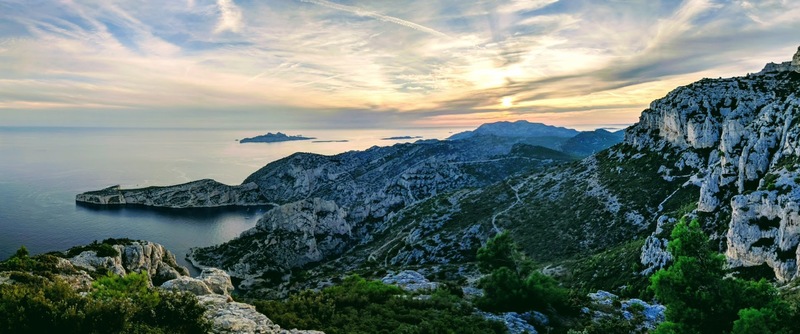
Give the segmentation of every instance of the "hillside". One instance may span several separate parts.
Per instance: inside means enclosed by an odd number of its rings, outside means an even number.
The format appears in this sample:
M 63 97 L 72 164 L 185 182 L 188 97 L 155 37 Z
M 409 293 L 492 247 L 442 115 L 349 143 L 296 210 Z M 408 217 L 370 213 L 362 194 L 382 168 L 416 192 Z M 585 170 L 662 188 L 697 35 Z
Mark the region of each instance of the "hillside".
M 798 122 L 800 74 L 794 71 L 767 71 L 742 77 L 704 80 L 678 88 L 643 111 L 640 122 L 625 131 L 625 142 L 580 161 L 529 172 L 483 187 L 466 187 L 432 193 L 430 199 L 417 201 L 392 213 L 356 239 L 356 248 L 340 246 L 348 251 L 317 266 L 308 264 L 319 261 L 325 256 L 294 265 L 275 266 L 251 245 L 270 244 L 298 236 L 297 231 L 283 236 L 273 230 L 287 221 L 279 209 L 266 215 L 255 229 L 244 233 L 240 238 L 220 246 L 195 251 L 196 262 L 218 265 L 240 276 L 250 277 L 245 287 L 291 286 L 291 267 L 299 267 L 323 281 L 343 268 L 401 268 L 407 266 L 425 266 L 434 271 L 467 269 L 477 248 L 490 236 L 507 229 L 529 256 L 542 265 L 549 264 L 555 274 L 562 275 L 573 284 L 610 289 L 630 283 L 641 282 L 646 275 L 669 261 L 665 240 L 675 220 L 685 214 L 700 217 L 704 227 L 736 267 L 768 266 L 781 283 L 796 276 L 798 233 L 791 227 L 797 224 L 798 174 Z M 337 211 L 332 203 L 293 209 L 310 212 L 303 224 L 329 227 L 333 231 L 343 231 L 342 221 L 333 218 L 352 215 L 351 211 Z M 313 238 L 325 241 L 338 234 L 322 230 Z M 261 276 L 264 264 L 270 266 L 272 278 Z M 328 206 L 331 210 L 313 211 Z

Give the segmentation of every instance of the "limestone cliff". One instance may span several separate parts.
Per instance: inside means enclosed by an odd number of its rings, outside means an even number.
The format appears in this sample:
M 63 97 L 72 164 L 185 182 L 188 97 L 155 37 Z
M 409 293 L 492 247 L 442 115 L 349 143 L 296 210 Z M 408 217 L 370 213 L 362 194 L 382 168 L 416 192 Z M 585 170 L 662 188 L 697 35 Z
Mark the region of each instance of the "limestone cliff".
M 147 241 L 130 241 L 110 246 L 116 251 L 116 255 L 110 256 L 98 256 L 98 252 L 94 250 L 83 251 L 68 260 L 75 266 L 93 272 L 101 268 L 118 275 L 125 275 L 131 272 L 146 272 L 156 285 L 168 280 L 184 275 L 188 275 L 188 270 L 177 264 L 175 256 L 161 245 Z
M 507 179 L 501 183 L 468 192 L 461 191 L 410 206 L 389 218 L 365 245 L 321 266 L 328 269 L 369 265 L 398 266 L 439 265 L 465 263 L 487 237 L 500 230 L 508 230 L 534 260 L 555 264 L 566 263 L 565 275 L 580 275 L 569 270 L 590 270 L 586 277 L 600 282 L 606 274 L 611 283 L 616 273 L 638 272 L 647 275 L 672 260 L 666 249 L 669 233 L 677 218 L 686 213 L 700 218 L 733 267 L 770 266 L 779 282 L 794 279 L 798 274 L 800 231 L 798 208 L 800 196 L 800 74 L 789 69 L 723 79 L 705 79 L 674 90 L 643 111 L 639 122 L 626 131 L 624 143 L 573 164 Z M 641 260 L 643 266 L 626 267 L 625 262 L 632 255 Z M 587 269 L 582 262 L 603 259 L 602 266 Z
M 643 112 L 639 123 L 629 129 L 625 141 L 641 150 L 673 149 L 678 156 L 678 163 L 665 166 L 663 171 L 669 175 L 691 174 L 691 182 L 701 187 L 697 210 L 699 214 L 714 217 L 706 220 L 707 229 L 718 232 L 717 237 L 726 239 L 727 255 L 732 266 L 757 266 L 765 263 L 773 268 L 778 281 L 788 281 L 797 276 L 798 246 L 800 242 L 800 220 L 798 216 L 798 203 L 800 199 L 800 175 L 797 171 L 800 153 L 800 74 L 795 66 L 800 55 L 800 49 L 792 62 L 785 62 L 783 67 L 769 66 L 759 74 L 723 79 L 706 79 L 675 90 L 663 98 L 655 101 Z
M 239 237 L 221 246 L 205 248 L 202 252 L 192 248 L 188 258 L 199 267 L 209 264 L 218 265 L 227 269 L 234 276 L 245 279 L 242 286 L 246 287 L 259 282 L 263 282 L 265 274 L 269 274 L 281 276 L 284 269 L 300 267 L 309 263 L 317 262 L 332 255 L 340 254 L 351 244 L 352 226 L 345 218 L 346 214 L 335 202 L 314 198 L 281 206 L 268 212 L 260 219 L 255 227 L 242 233 Z

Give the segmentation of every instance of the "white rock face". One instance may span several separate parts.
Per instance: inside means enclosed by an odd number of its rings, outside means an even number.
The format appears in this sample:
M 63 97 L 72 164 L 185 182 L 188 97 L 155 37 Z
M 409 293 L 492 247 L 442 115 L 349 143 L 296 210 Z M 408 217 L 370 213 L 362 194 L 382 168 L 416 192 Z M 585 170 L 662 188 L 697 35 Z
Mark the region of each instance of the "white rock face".
M 177 278 L 164 282 L 160 287 L 165 290 L 177 292 L 188 292 L 198 296 L 214 294 L 214 293 L 208 285 L 204 282 L 202 280 L 186 276 L 182 276 Z
M 234 289 L 230 276 L 225 272 L 219 269 L 215 268 L 205 268 L 201 273 L 198 279 L 205 283 L 215 294 L 229 295 Z
M 732 217 L 728 225 L 726 254 L 732 266 L 757 266 L 765 263 L 774 269 L 777 279 L 787 281 L 797 276 L 797 248 L 800 238 L 797 215 L 800 193 L 797 189 L 800 146 L 800 79 L 795 71 L 800 55 L 800 49 L 791 62 L 769 65 L 760 73 L 743 77 L 723 79 L 706 79 L 672 91 L 665 97 L 651 103 L 650 108 L 643 112 L 639 122 L 626 132 L 626 142 L 639 149 L 656 150 L 671 148 L 681 156 L 678 164 L 664 168 L 688 169 L 691 182 L 701 187 L 697 211 L 707 213 L 730 212 Z M 644 273 L 650 273 L 670 258 L 661 251 L 665 248 L 666 240 L 656 238 L 654 233 L 645 243 L 641 259 L 649 267 Z
M 196 278 L 184 276 L 165 282 L 161 285 L 162 289 L 175 292 L 187 292 L 196 295 L 201 305 L 207 309 L 203 316 L 210 321 L 212 325 L 211 333 L 227 334 L 231 333 L 244 333 L 285 334 L 293 333 L 300 334 L 325 334 L 318 331 L 307 331 L 294 329 L 286 330 L 275 324 L 266 316 L 258 312 L 254 306 L 244 303 L 236 302 L 231 298 L 230 293 L 233 289 L 229 275 L 223 271 L 215 268 L 207 268 Z
M 476 313 L 482 316 L 486 319 L 501 322 L 506 325 L 509 334 L 537 334 L 538 332 L 534 326 L 530 325 L 523 315 L 515 312 L 510 312 L 495 314 L 480 311 Z
M 430 281 L 418 272 L 410 270 L 404 270 L 397 273 L 390 273 L 381 279 L 382 282 L 386 284 L 396 285 L 404 290 L 413 292 L 422 291 L 433 291 L 439 287 L 439 283 Z
M 188 274 L 188 269 L 178 265 L 174 255 L 160 244 L 144 241 L 134 241 L 127 245 L 112 245 L 119 255 L 111 257 L 98 257 L 96 251 L 85 251 L 68 260 L 75 266 L 94 271 L 102 267 L 115 274 L 123 276 L 133 272 L 145 272 L 157 283 Z
M 800 68 L 800 47 L 798 47 L 798 49 L 794 56 L 793 56 L 791 64 L 796 67 Z
M 603 290 L 599 290 L 595 293 L 589 293 L 587 296 L 591 299 L 593 304 L 601 306 L 604 310 L 613 305 L 615 301 L 620 301 L 620 311 L 625 319 L 630 320 L 634 318 L 634 315 L 629 308 L 634 304 L 643 307 L 641 312 L 645 322 L 641 325 L 644 329 L 652 330 L 665 320 L 665 315 L 666 307 L 655 303 L 651 304 L 639 299 L 632 299 L 622 300 L 616 295 Z M 599 311 L 593 311 L 593 319 L 598 320 L 609 316 L 609 314 Z M 588 308 L 584 308 L 584 313 L 592 312 Z

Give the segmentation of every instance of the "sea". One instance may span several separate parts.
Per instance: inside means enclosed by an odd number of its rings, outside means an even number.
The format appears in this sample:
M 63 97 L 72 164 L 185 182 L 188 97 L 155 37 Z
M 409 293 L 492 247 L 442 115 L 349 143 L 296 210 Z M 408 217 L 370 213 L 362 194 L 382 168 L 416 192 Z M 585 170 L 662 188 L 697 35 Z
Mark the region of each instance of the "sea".
M 329 142 L 295 141 L 275 143 L 238 143 L 239 139 L 268 133 L 264 129 L 162 128 L 0 127 L 0 259 L 8 258 L 23 244 L 33 254 L 62 250 L 108 238 L 126 238 L 147 240 L 164 245 L 175 254 L 179 262 L 197 273 L 184 258 L 189 248 L 219 244 L 231 240 L 247 229 L 252 228 L 264 213 L 264 208 L 159 210 L 136 207 L 110 208 L 86 207 L 75 203 L 75 194 L 119 184 L 127 188 L 178 184 L 190 181 L 209 178 L 228 184 L 239 184 L 249 175 L 268 163 L 297 152 L 307 152 L 329 155 L 376 146 L 385 146 L 422 139 L 443 139 L 466 128 L 317 130 L 283 131 L 291 135 L 301 135 Z M 402 140 L 383 140 L 399 136 L 422 137 Z

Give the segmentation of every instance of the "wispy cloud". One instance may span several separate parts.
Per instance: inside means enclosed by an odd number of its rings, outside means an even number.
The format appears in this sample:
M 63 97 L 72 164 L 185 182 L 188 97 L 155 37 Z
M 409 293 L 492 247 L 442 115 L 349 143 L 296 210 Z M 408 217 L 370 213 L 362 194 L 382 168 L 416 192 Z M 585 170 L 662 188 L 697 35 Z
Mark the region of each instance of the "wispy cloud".
M 239 32 L 243 24 L 242 13 L 240 8 L 236 6 L 233 0 L 217 0 L 217 4 L 220 14 L 219 21 L 214 32 L 218 33 L 226 31 Z
M 450 37 L 446 34 L 428 27 L 423 26 L 419 24 L 398 18 L 366 10 L 353 6 L 342 5 L 325 0 L 299 0 L 302 2 L 311 3 L 327 7 L 333 9 L 350 13 L 358 16 L 374 18 L 383 21 L 396 24 L 433 35 L 439 37 L 443 37 L 447 38 Z
M 114 1 L 65 1 L 37 7 L 26 1 L 7 0 L 0 3 L 0 123 L 34 121 L 31 110 L 53 112 L 53 120 L 69 121 L 71 115 L 112 113 L 133 115 L 144 112 L 158 119 L 180 122 L 195 114 L 195 122 L 246 119 L 267 122 L 275 117 L 303 122 L 328 122 L 353 116 L 371 120 L 363 124 L 470 125 L 489 120 L 520 118 L 566 124 L 594 119 L 599 123 L 633 122 L 650 101 L 676 87 L 704 77 L 731 76 L 757 71 L 765 62 L 786 60 L 797 49 L 800 9 L 787 1 L 656 0 L 652 1 L 522 0 L 470 1 L 333 1 L 327 0 L 263 1 L 207 0 L 118 2 Z

